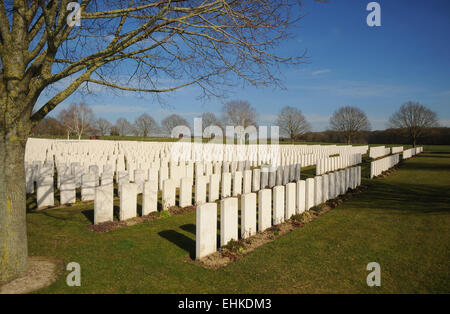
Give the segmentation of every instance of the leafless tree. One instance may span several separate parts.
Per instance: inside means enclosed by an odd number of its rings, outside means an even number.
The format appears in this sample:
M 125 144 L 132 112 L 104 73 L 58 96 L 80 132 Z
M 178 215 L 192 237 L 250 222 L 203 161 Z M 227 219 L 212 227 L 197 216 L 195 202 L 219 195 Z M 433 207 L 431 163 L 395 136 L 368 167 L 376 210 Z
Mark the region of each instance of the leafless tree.
M 120 132 L 119 128 L 115 125 L 112 125 L 110 129 L 110 135 L 113 136 L 120 136 Z
M 304 134 L 310 131 L 311 127 L 309 123 L 299 109 L 289 106 L 285 106 L 280 112 L 277 118 L 276 122 L 279 127 L 281 134 L 287 136 L 291 139 L 292 143 L 296 137 Z
M 152 133 L 158 130 L 158 125 L 156 121 L 149 115 L 144 113 L 135 120 L 135 128 L 137 132 L 137 135 L 140 136 L 146 137 Z
M 257 120 L 257 114 L 255 108 L 251 106 L 249 102 L 240 100 L 236 100 L 225 103 L 222 108 L 223 120 L 225 124 L 235 126 L 241 126 L 245 128 L 252 125 L 255 126 L 257 125 L 256 118 Z
M 218 128 L 222 128 L 222 124 L 220 120 L 217 118 L 215 114 L 210 112 L 206 112 L 201 115 L 202 121 L 202 131 L 204 131 L 207 127 L 212 126 L 214 125 L 220 127 Z
M 345 106 L 337 110 L 330 119 L 330 127 L 332 130 L 341 132 L 345 138 L 347 144 L 351 144 L 352 138 L 356 135 L 362 131 L 370 131 L 371 125 L 366 115 L 363 111 L 358 108 L 350 106 Z
M 0 75 L 0 195 L 0 208 L 0 225 L 10 227 L 0 229 L 0 247 L 8 247 L 8 251 L 0 250 L 0 281 L 9 280 L 25 269 L 27 258 L 24 153 L 26 141 L 33 127 L 57 106 L 78 90 L 91 91 L 93 86 L 123 91 L 147 92 L 156 95 L 191 85 L 200 87 L 204 96 L 218 95 L 233 82 L 232 77 L 237 77 L 251 84 L 260 85 L 278 84 L 279 65 L 300 64 L 302 56 L 284 57 L 276 54 L 277 48 L 290 34 L 291 26 L 300 18 L 299 1 L 295 0 L 270 1 L 198 0 L 80 0 L 80 11 L 68 8 L 69 0 L 26 0 L 8 1 L 0 0 L 0 57 L 2 68 Z M 49 100 L 34 112 L 37 99 L 45 90 Z M 128 68 L 124 76 L 124 65 Z
M 116 120 L 115 126 L 117 127 L 120 136 L 127 136 L 133 133 L 135 128 L 133 126 L 126 118 L 120 118 Z
M 70 134 L 75 134 L 80 141 L 82 135 L 87 132 L 91 131 L 94 120 L 93 110 L 89 107 L 82 103 L 79 104 L 71 104 L 68 108 L 61 111 L 58 116 L 60 121 L 64 126 L 66 130 L 67 139 L 69 139 Z
M 112 123 L 107 120 L 102 118 L 98 118 L 95 122 L 95 127 L 98 131 L 101 136 L 104 136 L 110 133 L 110 130 L 112 126 Z
M 411 143 L 416 148 L 417 140 L 421 138 L 426 130 L 426 129 L 439 126 L 437 114 L 423 105 L 417 102 L 408 101 L 408 102 L 402 105 L 399 110 L 392 115 L 389 120 L 388 126 L 392 128 L 396 128 L 405 129 L 411 139 Z
M 256 110 L 247 101 L 239 100 L 234 100 L 224 104 L 222 108 L 222 116 L 224 127 L 229 126 L 240 127 L 244 128 L 237 132 L 238 141 L 242 143 L 245 139 L 245 130 L 250 126 L 257 126 L 257 121 L 256 123 L 257 115 Z
M 163 129 L 163 131 L 167 133 L 165 134 L 171 135 L 173 129 L 178 126 L 185 126 L 189 127 L 189 124 L 186 119 L 176 114 L 172 114 L 162 120 L 161 125 Z

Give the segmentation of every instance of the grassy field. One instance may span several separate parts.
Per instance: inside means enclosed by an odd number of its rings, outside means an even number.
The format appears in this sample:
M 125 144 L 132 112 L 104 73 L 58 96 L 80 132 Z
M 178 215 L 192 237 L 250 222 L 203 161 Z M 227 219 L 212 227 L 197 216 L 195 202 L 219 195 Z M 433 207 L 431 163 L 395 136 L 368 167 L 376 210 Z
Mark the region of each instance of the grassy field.
M 50 287 L 42 289 L 36 293 L 450 293 L 450 146 L 426 147 L 423 154 L 405 162 L 398 171 L 386 178 L 373 180 L 363 179 L 363 184 L 368 185 L 369 189 L 307 225 L 257 249 L 243 258 L 219 270 L 205 269 L 189 261 L 195 253 L 195 212 L 183 215 L 169 217 L 101 234 L 92 233 L 85 226 L 91 223 L 88 218 L 92 213 L 92 205 L 86 205 L 28 213 L 29 255 L 58 257 L 66 263 L 77 262 L 81 265 L 81 287 L 67 287 L 64 275 Z M 369 288 L 366 284 L 366 265 L 370 262 L 378 262 L 381 266 L 381 287 Z M 313 176 L 313 169 L 308 169 L 303 175 Z

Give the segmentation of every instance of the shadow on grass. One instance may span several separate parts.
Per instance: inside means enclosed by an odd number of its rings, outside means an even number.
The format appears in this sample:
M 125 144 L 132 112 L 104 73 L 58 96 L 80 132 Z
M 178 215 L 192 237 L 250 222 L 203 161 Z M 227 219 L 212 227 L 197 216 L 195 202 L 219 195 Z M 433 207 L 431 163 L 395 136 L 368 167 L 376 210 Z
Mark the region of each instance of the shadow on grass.
M 82 210 L 82 214 L 93 224 L 94 224 L 94 210 L 92 209 L 90 210 Z
M 187 224 L 180 226 L 181 229 L 190 233 L 194 235 L 196 235 L 196 226 L 193 224 Z
M 390 183 L 381 180 L 372 183 L 367 193 L 361 194 L 358 200 L 358 206 L 362 206 L 359 201 L 368 202 L 374 207 L 385 210 L 386 209 L 394 210 L 411 211 L 421 213 L 439 213 L 450 212 L 450 195 L 447 187 L 423 184 L 404 183 L 400 184 L 397 182 Z
M 166 239 L 185 251 L 188 252 L 191 259 L 195 259 L 195 252 L 196 246 L 195 241 L 188 237 L 174 230 L 166 230 L 158 233 L 160 236 Z

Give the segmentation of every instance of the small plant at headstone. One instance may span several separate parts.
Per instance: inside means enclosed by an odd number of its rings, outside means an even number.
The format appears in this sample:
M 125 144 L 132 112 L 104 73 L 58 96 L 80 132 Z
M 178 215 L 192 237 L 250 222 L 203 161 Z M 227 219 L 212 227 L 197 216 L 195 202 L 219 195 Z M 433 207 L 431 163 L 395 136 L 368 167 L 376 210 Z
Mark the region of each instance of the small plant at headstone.
M 245 244 L 241 241 L 236 241 L 238 240 L 231 239 L 223 248 L 223 249 L 235 254 L 241 254 L 243 253 L 245 248 Z
M 170 212 L 167 210 L 161 210 L 163 211 L 159 212 L 159 217 L 161 218 L 165 218 L 170 217 Z
M 313 219 L 313 217 L 310 211 L 306 211 L 300 214 L 297 214 L 292 217 L 293 220 L 298 222 L 302 224 L 305 224 L 309 222 Z

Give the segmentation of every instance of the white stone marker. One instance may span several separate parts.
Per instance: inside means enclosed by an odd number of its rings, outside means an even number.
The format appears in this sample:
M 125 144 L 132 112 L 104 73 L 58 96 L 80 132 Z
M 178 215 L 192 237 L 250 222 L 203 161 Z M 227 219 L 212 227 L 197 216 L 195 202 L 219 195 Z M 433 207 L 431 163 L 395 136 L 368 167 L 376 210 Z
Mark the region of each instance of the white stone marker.
M 210 179 L 208 191 L 208 202 L 214 202 L 219 199 L 220 178 L 220 176 L 222 174 L 217 173 L 219 174 L 212 174 L 210 177 Z
M 260 190 L 260 169 L 253 169 L 252 178 L 252 192 L 256 192 Z
M 169 167 L 168 169 L 167 165 L 163 165 L 165 166 L 161 166 L 159 170 L 159 189 L 162 189 L 163 187 L 163 182 L 169 178 Z
M 322 176 L 316 176 L 314 179 L 315 183 L 314 188 L 315 191 L 314 204 L 316 206 L 322 203 Z
M 244 238 L 250 237 L 256 233 L 257 229 L 256 200 L 256 193 L 252 193 L 248 194 L 243 194 L 241 197 L 241 237 Z
M 38 208 L 46 206 L 54 206 L 54 195 L 53 176 L 40 176 L 38 181 L 37 188 L 37 206 Z
M 123 183 L 120 187 L 120 207 L 119 218 L 121 221 L 136 217 L 137 215 L 137 185 L 134 183 Z
M 342 170 L 338 173 L 340 173 L 340 187 L 341 189 L 340 194 L 343 195 L 346 193 L 345 180 L 346 182 L 345 177 L 345 170 Z
M 325 174 L 321 177 L 323 177 L 322 182 L 322 202 L 324 203 L 330 199 L 329 190 L 329 175 L 327 174 Z
M 361 184 L 361 166 L 358 166 L 357 182 L 357 186 L 360 186 Z
M 238 199 L 230 197 L 231 198 L 226 198 L 221 200 L 221 204 L 220 215 L 221 215 L 220 222 L 220 245 L 223 246 L 227 244 L 231 239 L 238 240 Z
M 288 183 L 285 188 L 286 192 L 285 207 L 285 218 L 286 220 L 290 219 L 294 214 L 295 216 L 296 208 L 296 183 Z
M 108 185 L 112 186 L 114 185 L 113 180 L 113 174 L 111 173 L 106 173 L 104 172 L 101 177 L 101 185 L 104 186 L 108 186 Z
M 285 187 L 283 186 L 275 186 L 273 189 L 273 225 L 276 225 L 281 223 L 284 222 L 285 213 Z
M 264 189 L 259 191 L 258 192 L 258 229 L 259 231 L 263 231 L 271 227 L 272 221 L 272 193 L 271 189 Z
M 243 175 L 241 171 L 236 171 L 233 175 L 233 190 L 232 195 L 235 196 L 242 194 L 242 183 Z
M 95 175 L 91 174 L 84 174 L 82 177 L 81 199 L 83 201 L 89 201 L 94 200 L 95 194 L 95 190 L 96 184 Z
M 299 214 L 303 213 L 305 211 L 306 207 L 306 181 L 304 180 L 298 180 L 297 183 L 296 190 L 297 188 L 296 199 L 296 213 Z
M 206 203 L 206 186 L 207 178 L 204 176 L 200 176 L 196 178 L 195 187 L 195 203 L 196 205 L 200 205 Z
M 136 170 L 134 170 L 134 184 L 135 182 L 138 186 L 138 194 L 143 193 L 143 187 L 145 180 L 145 178 L 146 174 L 144 170 L 138 169 Z M 147 174 L 148 176 L 148 173 Z
M 350 187 L 350 169 L 346 168 L 348 169 L 345 169 L 345 191 L 347 192 Z
M 251 193 L 252 182 L 252 171 L 250 170 L 246 170 L 244 171 L 243 180 L 243 189 L 242 194 L 246 194 Z
M 217 251 L 217 203 L 205 203 L 205 204 L 199 205 L 196 209 L 196 259 L 200 259 Z
M 106 185 L 100 186 L 95 188 L 94 207 L 94 224 L 96 224 L 109 221 L 113 221 L 113 185 Z
M 232 175 L 229 171 L 228 173 L 224 173 L 222 174 L 221 189 L 221 199 L 232 196 L 231 195 L 231 177 Z
M 336 184 L 335 173 L 333 172 L 332 171 L 329 175 L 329 195 L 330 199 L 334 199 L 336 196 Z
M 163 181 L 162 200 L 162 206 L 163 210 L 168 210 L 170 207 L 175 206 L 176 196 L 176 182 L 171 179 L 167 179 Z
M 68 177 L 64 176 L 61 181 L 60 192 L 60 203 L 61 205 L 66 204 L 71 204 L 76 202 L 76 190 L 75 177 L 73 176 Z
M 181 178 L 180 182 L 179 199 L 179 207 L 184 208 L 182 207 L 192 206 L 192 193 L 193 179 L 188 177 L 183 177 L 185 178 Z
M 154 179 L 144 182 L 142 198 L 142 216 L 147 215 L 153 212 L 157 211 L 158 191 L 158 183 L 157 178 L 154 178 Z
M 315 196 L 314 188 L 315 186 L 315 181 L 313 178 L 309 178 L 306 180 L 305 197 L 305 208 L 306 210 L 310 210 L 313 206 L 314 208 Z

